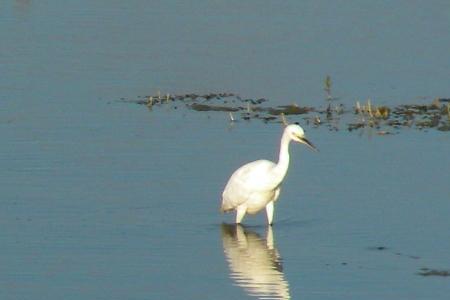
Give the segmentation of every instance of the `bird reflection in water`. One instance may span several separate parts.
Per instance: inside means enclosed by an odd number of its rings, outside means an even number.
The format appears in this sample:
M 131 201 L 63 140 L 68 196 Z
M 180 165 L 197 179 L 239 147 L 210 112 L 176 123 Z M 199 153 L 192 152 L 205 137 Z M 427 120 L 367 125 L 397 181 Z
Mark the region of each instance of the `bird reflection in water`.
M 266 239 L 262 238 L 259 234 L 238 224 L 222 224 L 222 236 L 224 251 L 230 270 L 230 277 L 251 296 L 255 296 L 261 299 L 291 299 L 289 292 L 289 286 L 284 277 L 282 266 L 281 258 L 274 244 L 273 232 L 271 226 L 267 226 L 267 234 Z

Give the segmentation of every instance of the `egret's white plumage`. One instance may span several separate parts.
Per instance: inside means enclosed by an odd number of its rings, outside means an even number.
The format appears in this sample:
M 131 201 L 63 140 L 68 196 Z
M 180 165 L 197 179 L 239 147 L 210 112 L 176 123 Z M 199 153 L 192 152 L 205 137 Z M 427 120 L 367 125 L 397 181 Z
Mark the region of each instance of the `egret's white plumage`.
M 273 220 L 274 202 L 278 199 L 282 182 L 287 172 L 289 164 L 289 145 L 291 140 L 308 145 L 312 149 L 316 150 L 312 143 L 307 140 L 305 136 L 304 131 L 299 125 L 291 124 L 286 127 L 282 135 L 280 149 L 278 164 L 267 160 L 258 160 L 244 165 L 235 171 L 230 178 L 222 194 L 222 202 L 221 211 L 226 212 L 236 210 L 236 224 L 241 222 L 246 213 L 254 214 L 266 207 L 268 223 L 272 224 Z

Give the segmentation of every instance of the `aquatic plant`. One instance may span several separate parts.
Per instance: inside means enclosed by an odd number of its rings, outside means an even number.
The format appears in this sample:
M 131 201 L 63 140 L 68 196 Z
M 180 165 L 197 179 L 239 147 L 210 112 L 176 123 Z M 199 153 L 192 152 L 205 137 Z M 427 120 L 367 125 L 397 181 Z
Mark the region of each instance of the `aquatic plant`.
M 124 100 L 122 101 L 146 105 L 151 111 L 153 107 L 164 105 L 177 109 L 178 105 L 184 105 L 187 109 L 199 112 L 207 112 L 228 113 L 232 123 L 240 119 L 248 121 L 255 120 L 260 120 L 266 123 L 288 123 L 285 117 L 296 118 L 302 118 L 307 124 L 316 128 L 325 126 L 332 131 L 338 131 L 343 127 L 350 131 L 375 130 L 377 134 L 382 135 L 393 133 L 399 133 L 400 128 L 414 128 L 422 130 L 436 129 L 440 131 L 450 131 L 450 98 L 436 98 L 429 104 L 404 104 L 392 107 L 385 105 L 377 105 L 369 98 L 363 104 L 358 100 L 350 110 L 342 103 L 335 104 L 329 101 L 325 107 L 318 106 L 314 107 L 301 106 L 296 103 L 286 105 L 270 106 L 270 101 L 264 98 L 254 99 L 249 98 L 243 99 L 238 94 L 227 92 L 218 92 L 203 94 L 190 93 L 186 94 L 172 94 L 166 93 L 163 98 L 159 90 L 156 95 L 140 97 L 136 100 Z M 331 96 L 331 79 L 325 79 L 325 89 Z
M 324 84 L 324 89 L 326 93 L 327 100 L 332 100 L 331 92 L 331 88 L 332 84 L 330 75 L 328 75 L 325 77 Z

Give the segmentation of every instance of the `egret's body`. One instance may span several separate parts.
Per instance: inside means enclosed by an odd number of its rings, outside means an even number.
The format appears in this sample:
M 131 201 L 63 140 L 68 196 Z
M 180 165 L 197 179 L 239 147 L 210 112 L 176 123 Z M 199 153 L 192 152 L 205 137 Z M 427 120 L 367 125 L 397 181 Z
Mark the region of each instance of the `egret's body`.
M 241 222 L 246 213 L 255 214 L 264 208 L 266 209 L 268 223 L 272 225 L 273 219 L 274 203 L 278 199 L 282 182 L 287 172 L 289 164 L 289 145 L 292 140 L 298 142 L 303 143 L 314 149 L 316 148 L 306 139 L 303 129 L 299 125 L 294 124 L 286 126 L 282 136 L 278 164 L 267 160 L 259 160 L 246 164 L 235 171 L 230 178 L 222 194 L 222 203 L 221 210 L 225 212 L 236 210 L 236 224 Z

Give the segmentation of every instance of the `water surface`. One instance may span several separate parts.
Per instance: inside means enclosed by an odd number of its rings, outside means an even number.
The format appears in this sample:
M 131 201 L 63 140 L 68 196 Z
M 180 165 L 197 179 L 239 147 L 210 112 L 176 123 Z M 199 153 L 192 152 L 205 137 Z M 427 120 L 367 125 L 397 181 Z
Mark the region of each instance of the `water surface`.
M 450 137 L 447 132 L 406 130 L 397 135 L 383 136 L 351 133 L 305 126 L 309 137 L 321 151 L 315 154 L 299 144 L 291 147 L 292 162 L 275 213 L 275 224 L 269 236 L 264 214 L 247 218 L 244 230 L 225 235 L 222 222 L 232 223 L 233 215 L 219 215 L 220 194 L 229 175 L 243 163 L 259 158 L 276 159 L 282 125 L 240 121 L 230 128 L 227 114 L 156 108 L 150 112 L 145 107 L 119 101 L 157 93 L 231 91 L 250 98 L 268 97 L 275 105 L 296 102 L 303 105 L 323 103 L 323 80 L 328 73 L 333 81 L 332 93 L 346 104 L 369 97 L 381 103 L 430 102 L 435 96 L 448 97 L 448 52 L 449 8 L 447 2 L 340 2 L 310 1 L 205 3 L 187 4 L 183 1 L 95 1 L 44 2 L 19 0 L 0 3 L 0 65 L 3 75 L 0 80 L 0 161 L 1 203 L 0 298 L 5 299 L 185 299 L 256 299 L 265 285 L 242 286 L 253 274 L 235 267 L 230 251 L 236 241 L 247 241 L 250 257 L 261 250 L 262 256 L 255 267 L 265 268 L 273 283 L 274 298 L 313 299 L 448 299 L 450 277 L 418 275 L 425 269 L 449 270 L 448 216 L 450 212 L 448 174 Z M 304 122 L 294 116 L 288 120 Z

